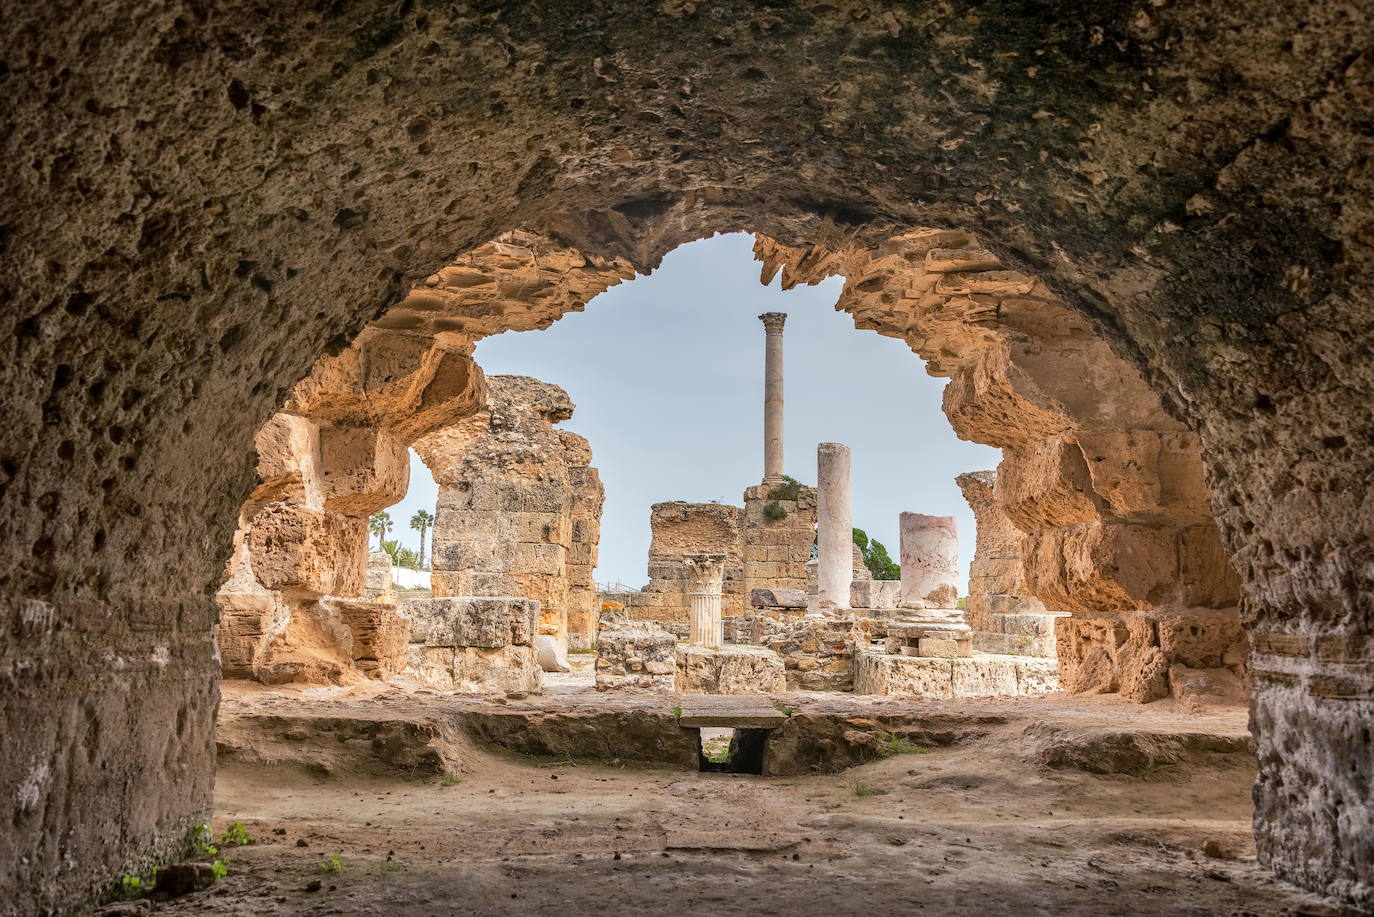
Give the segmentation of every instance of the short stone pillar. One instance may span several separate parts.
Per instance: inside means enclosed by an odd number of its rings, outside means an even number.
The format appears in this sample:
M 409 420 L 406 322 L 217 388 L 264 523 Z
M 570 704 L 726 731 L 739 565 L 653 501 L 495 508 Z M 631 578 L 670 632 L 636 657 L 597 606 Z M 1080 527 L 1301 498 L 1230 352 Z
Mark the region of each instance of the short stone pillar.
M 956 518 L 947 516 L 933 516 L 912 512 L 901 512 L 900 517 L 900 552 L 901 584 L 900 608 L 953 608 L 958 598 L 958 544 Z
M 905 612 L 896 624 L 889 627 L 890 638 L 904 655 L 930 657 L 968 657 L 972 655 L 972 634 L 961 611 L 955 607 L 958 600 L 958 547 L 956 521 L 953 517 L 932 516 L 904 511 L 900 516 L 901 593 L 899 605 Z
M 784 386 L 783 363 L 783 329 L 787 314 L 778 312 L 770 312 L 758 316 L 765 328 L 764 450 L 764 471 L 763 484 L 781 484 L 784 480 Z
M 849 609 L 853 577 L 853 536 L 850 450 L 847 446 L 836 443 L 820 443 L 818 447 L 818 522 L 817 613 L 811 613 L 811 617 Z
M 717 647 L 723 645 L 723 633 L 721 612 L 723 579 L 726 554 L 687 554 L 682 558 L 689 572 L 689 643 L 693 645 Z

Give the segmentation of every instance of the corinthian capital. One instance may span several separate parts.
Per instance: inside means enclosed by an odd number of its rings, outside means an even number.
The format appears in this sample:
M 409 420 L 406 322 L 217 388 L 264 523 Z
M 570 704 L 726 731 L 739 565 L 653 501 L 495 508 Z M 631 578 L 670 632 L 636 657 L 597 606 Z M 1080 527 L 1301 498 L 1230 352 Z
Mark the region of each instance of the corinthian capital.
M 764 323 L 766 334 L 780 334 L 783 330 L 784 323 L 787 317 L 787 313 L 775 312 L 770 312 L 759 315 L 758 318 Z

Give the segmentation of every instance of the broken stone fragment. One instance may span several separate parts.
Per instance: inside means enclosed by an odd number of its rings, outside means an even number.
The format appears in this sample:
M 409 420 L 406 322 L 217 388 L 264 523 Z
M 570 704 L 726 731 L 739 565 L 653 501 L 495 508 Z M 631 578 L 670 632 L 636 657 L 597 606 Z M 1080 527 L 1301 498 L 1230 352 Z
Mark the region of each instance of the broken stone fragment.
M 805 608 L 807 604 L 807 596 L 805 591 L 798 589 L 786 589 L 782 588 L 774 589 L 761 588 L 750 591 L 750 604 L 756 608 Z
M 571 672 L 571 666 L 564 657 L 558 642 L 552 636 L 540 634 L 536 639 L 535 644 L 538 664 L 544 672 Z

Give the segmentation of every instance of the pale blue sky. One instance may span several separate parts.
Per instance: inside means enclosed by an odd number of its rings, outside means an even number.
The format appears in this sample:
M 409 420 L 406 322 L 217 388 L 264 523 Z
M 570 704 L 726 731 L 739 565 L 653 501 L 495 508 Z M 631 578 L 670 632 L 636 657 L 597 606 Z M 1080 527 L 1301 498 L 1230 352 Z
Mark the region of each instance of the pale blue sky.
M 759 284 L 760 265 L 752 259 L 752 236 L 733 234 L 695 242 L 671 252 L 657 271 L 613 288 L 544 331 L 501 334 L 478 343 L 475 357 L 486 373 L 530 375 L 566 388 L 578 409 L 562 426 L 588 438 L 606 490 L 597 579 L 642 586 L 646 580 L 650 504 L 668 500 L 741 504 L 743 490 L 762 478 L 763 312 L 786 311 L 786 470 L 805 484 L 815 485 L 817 442 L 842 442 L 852 448 L 854 524 L 885 543 L 896 560 L 899 511 L 957 516 L 962 570 L 966 576 L 974 545 L 974 518 L 953 479 L 960 472 L 996 468 L 1001 450 L 957 440 L 939 406 L 945 380 L 926 376 L 923 363 L 902 341 L 855 329 L 849 315 L 833 310 L 843 282 L 837 278 L 786 292 Z M 434 509 L 437 488 L 425 467 L 412 452 L 411 486 L 405 501 L 389 509 L 402 543 L 415 548 L 419 537 L 407 524 L 416 508 Z

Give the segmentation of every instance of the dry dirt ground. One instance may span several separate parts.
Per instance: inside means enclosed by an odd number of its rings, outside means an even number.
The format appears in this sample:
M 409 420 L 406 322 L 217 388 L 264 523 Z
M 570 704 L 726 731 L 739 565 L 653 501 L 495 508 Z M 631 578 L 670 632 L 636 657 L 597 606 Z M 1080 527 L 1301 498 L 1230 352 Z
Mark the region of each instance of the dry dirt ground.
M 880 715 L 925 725 L 908 734 L 933 741 L 890 743 L 879 759 L 835 773 L 784 777 L 744 776 L 600 761 L 557 762 L 484 747 L 452 732 L 429 730 L 450 745 L 450 757 L 409 770 L 358 757 L 333 727 L 378 716 L 415 720 L 424 709 L 442 721 L 448 699 L 397 693 L 368 697 L 354 690 L 276 691 L 227 685 L 221 715 L 221 757 L 214 830 L 239 820 L 256 842 L 222 849 L 229 875 L 206 891 L 143 907 L 161 914 L 268 915 L 645 915 L 1052 914 L 1334 915 L 1346 911 L 1272 879 L 1255 863 L 1250 835 L 1252 760 L 1241 707 L 1192 714 L 1165 702 L 1141 707 L 1109 698 L 1047 697 L 906 703 L 858 698 L 791 695 L 771 700 L 796 713 L 837 710 L 862 732 Z M 592 693 L 498 702 L 540 721 L 543 707 L 672 707 L 673 697 L 618 699 Z M 308 725 L 316 715 L 334 724 L 315 733 Z M 373 738 L 373 751 L 395 738 Z

